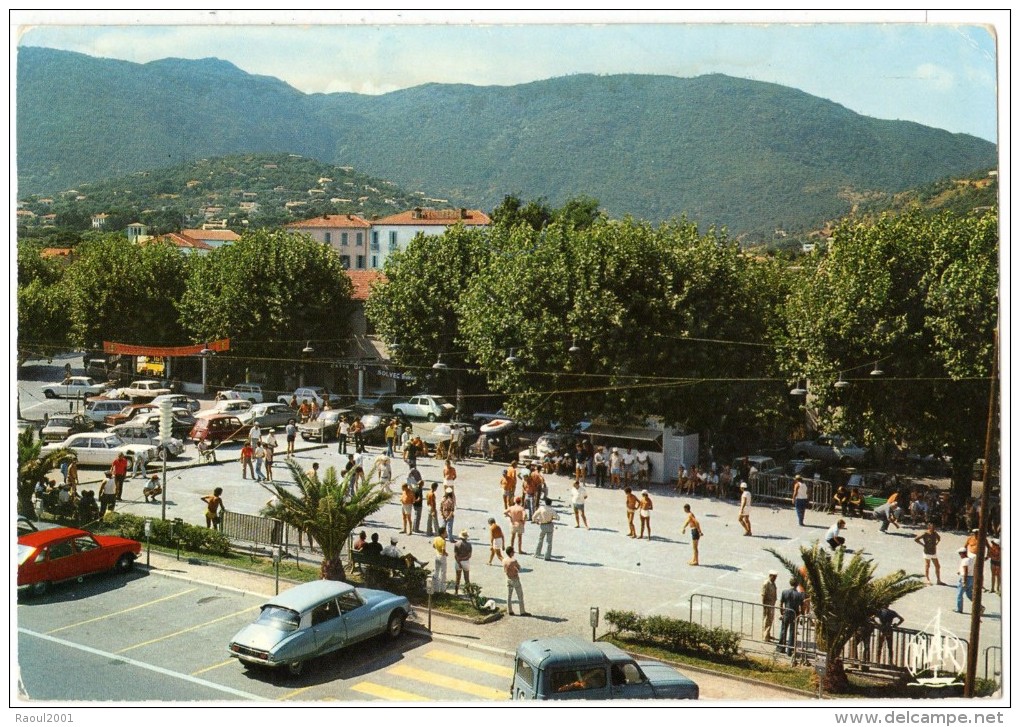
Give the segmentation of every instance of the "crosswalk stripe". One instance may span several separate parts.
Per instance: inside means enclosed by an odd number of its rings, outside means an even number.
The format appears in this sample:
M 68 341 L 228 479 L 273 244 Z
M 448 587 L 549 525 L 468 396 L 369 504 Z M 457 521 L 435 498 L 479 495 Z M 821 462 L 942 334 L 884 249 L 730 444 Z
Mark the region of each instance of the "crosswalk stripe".
M 477 684 L 467 681 L 408 666 L 399 665 L 388 670 L 389 674 L 407 678 L 437 686 L 450 689 L 488 700 L 508 700 L 509 689 L 497 689 Z
M 514 672 L 512 668 L 507 666 L 492 663 L 440 650 L 434 650 L 425 655 L 426 658 L 460 666 L 463 666 L 497 676 L 512 678 Z
M 387 687 L 369 682 L 362 682 L 351 687 L 352 691 L 363 693 L 386 700 L 393 701 L 432 701 L 427 698 L 409 692 Z

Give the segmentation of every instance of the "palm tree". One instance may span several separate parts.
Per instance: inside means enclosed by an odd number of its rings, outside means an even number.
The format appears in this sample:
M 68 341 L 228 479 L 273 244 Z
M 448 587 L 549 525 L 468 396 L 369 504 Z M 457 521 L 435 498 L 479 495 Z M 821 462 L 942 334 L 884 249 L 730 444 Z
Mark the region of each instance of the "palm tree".
M 321 479 L 307 475 L 291 457 L 286 461 L 299 491 L 275 482 L 262 485 L 276 497 L 276 503 L 268 507 L 265 513 L 303 532 L 312 538 L 322 550 L 321 577 L 325 579 L 347 581 L 340 555 L 352 532 L 368 517 L 378 511 L 392 496 L 380 488 L 380 483 L 367 479 L 354 489 L 350 488 L 353 469 L 341 481 L 334 466 L 328 467 Z
M 58 468 L 62 462 L 74 455 L 69 449 L 59 449 L 42 455 L 42 441 L 36 439 L 34 429 L 30 427 L 18 434 L 18 471 L 17 494 L 17 512 L 19 516 L 24 516 L 34 520 L 37 516 L 34 506 L 33 497 L 36 484 L 43 480 L 53 470 Z
M 818 645 L 825 651 L 827 668 L 823 686 L 830 693 L 845 693 L 850 687 L 841 657 L 843 650 L 857 632 L 865 628 L 877 611 L 924 587 L 919 575 L 908 575 L 902 570 L 877 578 L 873 577 L 877 566 L 859 552 L 847 561 L 843 548 L 831 553 L 819 546 L 811 547 L 801 546 L 802 567 L 771 549 L 768 549 L 794 577 L 806 580 L 805 589 L 812 606 Z

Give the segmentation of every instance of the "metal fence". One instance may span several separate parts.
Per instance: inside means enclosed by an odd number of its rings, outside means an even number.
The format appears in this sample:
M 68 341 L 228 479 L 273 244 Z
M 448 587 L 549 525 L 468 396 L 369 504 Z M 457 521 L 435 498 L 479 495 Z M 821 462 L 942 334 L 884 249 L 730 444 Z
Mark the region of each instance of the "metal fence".
M 749 478 L 748 482 L 752 497 L 759 501 L 790 504 L 792 498 L 794 478 L 786 475 L 756 473 Z M 803 482 L 807 483 L 811 500 L 810 509 L 817 511 L 826 511 L 833 505 L 833 487 L 830 482 L 822 480 L 804 479 Z
M 846 645 L 841 656 L 846 666 L 855 666 L 863 670 L 878 669 L 906 670 L 910 662 L 912 644 L 930 642 L 932 635 L 918 630 L 899 627 L 893 628 L 884 642 L 877 628 L 861 634 Z M 691 594 L 689 601 L 689 620 L 709 628 L 725 628 L 740 634 L 745 641 L 761 650 L 773 648 L 772 642 L 766 644 L 761 635 L 761 626 L 765 608 L 762 604 L 703 594 Z M 812 614 L 798 616 L 794 628 L 794 648 L 792 657 L 795 662 L 804 663 L 815 660 L 821 653 L 816 641 L 816 623 Z M 1001 671 L 1001 648 L 989 647 L 985 652 L 985 678 L 996 678 Z M 777 646 L 782 624 L 780 609 L 776 606 L 772 634 Z M 959 638 L 960 645 L 967 649 L 968 641 Z M 1000 672 L 994 671 L 997 664 Z
M 984 651 L 984 678 L 998 681 L 1001 685 L 1002 667 L 1002 648 L 998 646 L 988 646 Z
M 256 546 L 279 546 L 286 550 L 291 543 L 300 542 L 295 529 L 279 520 L 262 516 L 224 511 L 220 525 L 223 533 L 232 540 L 246 542 Z

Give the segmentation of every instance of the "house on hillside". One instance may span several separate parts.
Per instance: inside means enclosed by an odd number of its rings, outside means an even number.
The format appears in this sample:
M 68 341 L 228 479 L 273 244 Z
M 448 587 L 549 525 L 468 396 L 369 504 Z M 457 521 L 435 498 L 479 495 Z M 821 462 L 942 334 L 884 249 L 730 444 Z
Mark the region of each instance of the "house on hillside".
M 105 213 L 99 213 L 91 217 L 91 224 L 93 229 L 104 229 L 106 225 L 109 215 Z
M 487 214 L 482 211 L 463 208 L 455 209 L 428 209 L 417 207 L 413 209 L 377 219 L 372 222 L 372 231 L 369 254 L 369 268 L 381 269 L 388 255 L 399 250 L 404 250 L 412 239 L 419 233 L 427 235 L 441 235 L 451 226 L 458 224 L 469 226 L 491 226 L 491 220 Z
M 368 254 L 368 238 L 372 224 L 360 216 L 351 214 L 332 214 L 287 224 L 285 229 L 307 234 L 315 240 L 331 247 L 337 251 L 345 268 L 349 271 L 370 269 Z
M 228 229 L 206 229 L 183 229 L 180 234 L 192 239 L 203 243 L 213 249 L 226 245 L 240 239 L 240 235 Z
M 173 245 L 183 254 L 206 254 L 214 248 L 201 240 L 195 238 L 181 232 L 182 233 L 170 233 L 154 238 L 153 242 L 168 242 Z

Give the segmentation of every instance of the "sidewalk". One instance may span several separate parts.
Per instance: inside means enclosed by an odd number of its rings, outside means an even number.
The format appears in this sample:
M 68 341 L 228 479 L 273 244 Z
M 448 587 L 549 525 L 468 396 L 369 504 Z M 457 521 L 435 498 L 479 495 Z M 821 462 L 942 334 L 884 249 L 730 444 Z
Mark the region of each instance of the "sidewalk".
M 562 634 L 562 618 L 549 616 L 511 617 L 505 616 L 496 622 L 480 625 L 433 610 L 431 636 L 433 640 L 503 655 L 512 659 L 518 643 L 527 639 Z M 233 569 L 182 557 L 178 562 L 175 556 L 153 551 L 149 557 L 151 574 L 268 598 L 275 593 L 275 581 L 273 577 Z M 684 665 L 679 667 L 699 684 L 702 700 L 738 702 L 811 699 L 811 695 L 747 679 L 725 676 Z M 416 606 L 408 625 L 409 629 L 427 635 L 428 616 L 426 607 Z M 280 579 L 280 591 L 292 586 L 293 582 Z M 144 569 L 146 556 L 144 548 L 137 564 Z M 604 623 L 598 632 L 604 634 Z

